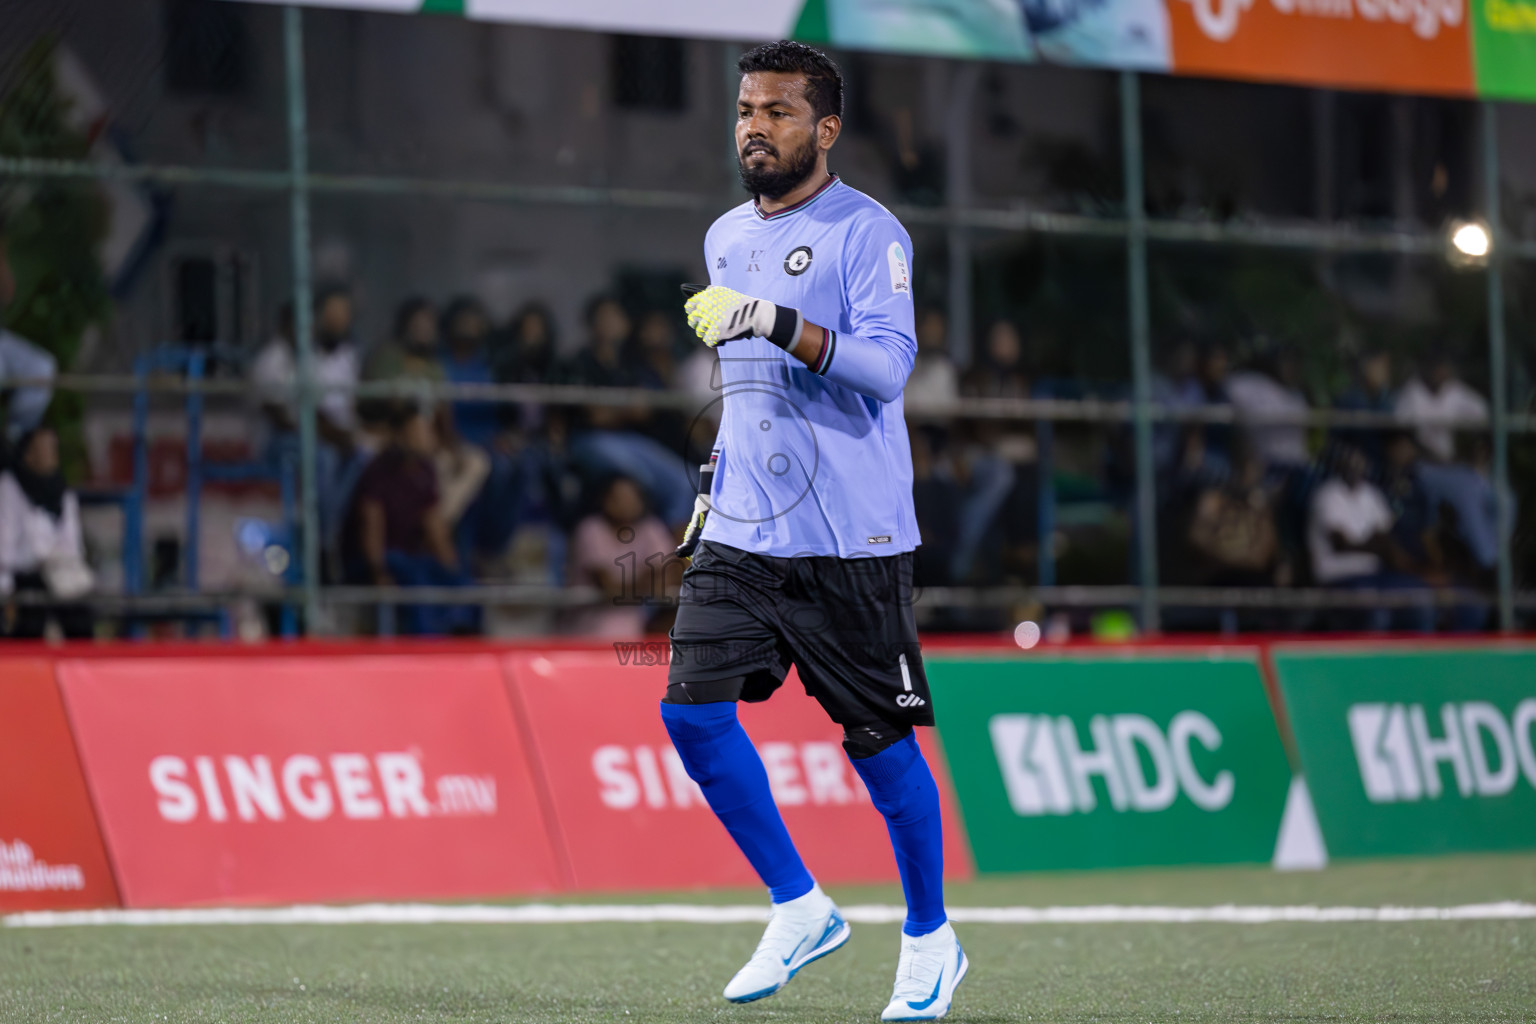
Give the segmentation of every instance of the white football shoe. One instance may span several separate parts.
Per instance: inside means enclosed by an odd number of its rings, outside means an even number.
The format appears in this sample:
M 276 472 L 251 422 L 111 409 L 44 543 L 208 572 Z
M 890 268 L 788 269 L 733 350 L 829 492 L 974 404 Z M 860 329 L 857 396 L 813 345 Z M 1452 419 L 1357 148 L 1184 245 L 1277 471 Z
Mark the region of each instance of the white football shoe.
M 811 891 L 793 900 L 773 905 L 770 920 L 753 956 L 728 984 L 723 993 L 726 999 L 739 1004 L 773 995 L 787 984 L 803 966 L 834 951 L 848 941 L 851 930 L 832 900 L 816 885 Z
M 944 1017 L 949 1010 L 954 991 L 968 971 L 968 961 L 950 924 L 946 923 L 934 932 L 918 937 L 903 935 L 900 956 L 892 999 L 881 1015 L 881 1021 L 905 1021 L 934 1020 Z

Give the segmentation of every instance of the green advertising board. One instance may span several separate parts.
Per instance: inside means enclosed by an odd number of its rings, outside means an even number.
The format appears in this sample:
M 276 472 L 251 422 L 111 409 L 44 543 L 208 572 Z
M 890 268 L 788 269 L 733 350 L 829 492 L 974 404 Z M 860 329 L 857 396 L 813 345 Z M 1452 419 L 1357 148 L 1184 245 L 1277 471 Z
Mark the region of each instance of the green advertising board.
M 1524 647 L 1402 651 L 1385 648 L 1333 651 L 1281 646 L 1274 649 L 1273 661 L 1318 819 L 1331 857 L 1361 857 L 1536 847 L 1536 648 Z
M 982 872 L 1168 864 L 1269 862 L 1274 853 L 1292 774 L 1263 687 L 1256 655 L 1241 653 L 1203 658 L 1138 653 L 1133 657 L 930 658 L 924 660 L 938 715 L 939 731 L 978 869 Z
M 1489 98 L 1536 100 L 1536 0 L 1471 0 L 1472 30 L 1478 95 Z

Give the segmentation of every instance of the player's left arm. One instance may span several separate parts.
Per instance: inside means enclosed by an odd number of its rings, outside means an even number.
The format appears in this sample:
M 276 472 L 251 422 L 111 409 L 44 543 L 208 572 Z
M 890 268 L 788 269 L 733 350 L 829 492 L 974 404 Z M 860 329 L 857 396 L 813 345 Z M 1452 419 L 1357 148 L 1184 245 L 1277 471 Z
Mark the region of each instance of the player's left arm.
M 911 287 L 910 240 L 895 219 L 884 217 L 867 219 L 850 233 L 843 252 L 843 291 L 851 329 L 846 333 L 806 323 L 799 343 L 791 352 L 817 373 L 838 384 L 882 402 L 891 402 L 900 396 L 913 367 L 916 353 L 915 318 Z
M 852 331 L 839 332 L 807 320 L 799 310 L 744 295 L 717 285 L 694 293 L 685 305 L 690 325 L 708 346 L 752 336 L 766 338 L 830 380 L 885 403 L 899 398 L 912 369 L 916 350 L 909 257 L 910 242 L 895 220 L 873 219 L 853 229 L 845 247 L 842 285 Z

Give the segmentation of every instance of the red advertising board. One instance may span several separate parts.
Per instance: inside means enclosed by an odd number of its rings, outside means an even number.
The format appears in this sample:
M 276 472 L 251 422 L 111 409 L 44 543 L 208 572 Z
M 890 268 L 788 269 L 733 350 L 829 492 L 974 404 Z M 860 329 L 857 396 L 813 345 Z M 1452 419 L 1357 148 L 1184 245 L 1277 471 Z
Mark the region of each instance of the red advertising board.
M 558 887 L 559 872 L 496 658 L 488 655 L 396 655 L 385 657 L 280 658 L 72 659 L 58 662 L 59 679 L 125 904 L 131 907 L 292 901 L 464 896 L 548 891 Z
M 114 906 L 118 897 L 55 680 L 53 664 L 46 658 L 0 658 L 0 912 L 33 909 Z
M 611 651 L 523 653 L 506 656 L 508 684 L 549 792 L 576 888 L 592 890 L 675 889 L 758 885 L 758 881 L 683 769 L 659 716 L 658 703 L 665 690 L 667 669 L 661 665 L 624 664 Z M 792 675 L 768 703 L 740 705 L 741 720 L 761 754 L 788 828 L 813 874 L 823 883 L 893 882 L 898 877 L 885 826 L 841 748 L 841 731 Z M 918 734 L 939 783 L 944 812 L 947 875 L 970 878 L 972 867 L 949 782 L 931 729 L 919 729 Z

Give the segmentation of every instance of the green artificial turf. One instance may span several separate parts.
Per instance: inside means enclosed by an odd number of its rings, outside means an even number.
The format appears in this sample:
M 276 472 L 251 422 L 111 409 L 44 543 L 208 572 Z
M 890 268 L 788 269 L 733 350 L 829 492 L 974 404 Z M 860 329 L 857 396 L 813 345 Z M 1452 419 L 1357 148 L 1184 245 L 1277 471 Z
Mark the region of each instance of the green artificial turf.
M 754 925 L 584 924 L 576 925 L 493 925 L 0 928 L 0 1021 L 658 1021 L 815 1022 L 874 1021 L 889 995 L 898 942 L 896 925 L 856 925 L 848 947 L 804 970 L 782 994 L 745 1007 L 726 1005 L 718 991 L 750 953 L 760 930 Z M 1217 924 L 963 925 L 958 930 L 974 965 L 948 1019 L 959 1021 L 1520 1021 L 1536 1019 L 1536 920 L 1517 921 L 1231 925 Z M 1502 856 L 1342 865 L 1319 873 L 1279 875 L 1260 869 L 1197 869 L 992 878 L 952 888 L 951 903 L 977 905 L 1116 903 L 1430 905 L 1536 898 L 1536 856 Z M 844 903 L 893 901 L 896 889 L 833 888 Z M 738 892 L 668 898 L 736 902 L 762 897 Z

